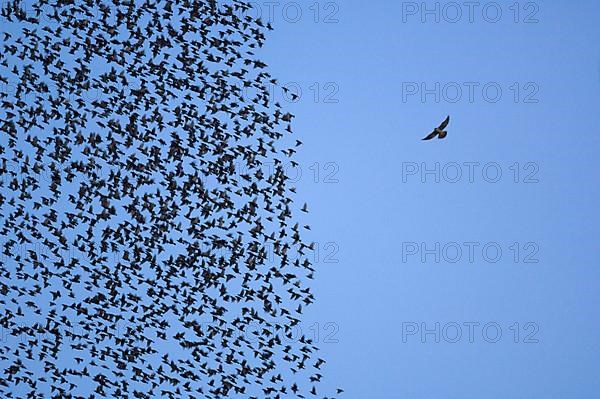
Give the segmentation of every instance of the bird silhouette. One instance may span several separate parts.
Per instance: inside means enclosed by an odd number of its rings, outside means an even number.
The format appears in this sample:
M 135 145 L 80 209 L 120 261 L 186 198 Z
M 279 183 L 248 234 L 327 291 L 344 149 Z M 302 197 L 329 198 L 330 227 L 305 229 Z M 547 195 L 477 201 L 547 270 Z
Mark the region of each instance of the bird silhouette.
M 447 131 L 443 129 L 445 129 L 449 123 L 450 119 L 450 116 L 446 116 L 448 117 L 442 122 L 440 126 L 434 129 L 433 132 L 421 140 L 430 140 L 436 137 L 436 136 L 440 139 L 444 139 L 447 135 Z

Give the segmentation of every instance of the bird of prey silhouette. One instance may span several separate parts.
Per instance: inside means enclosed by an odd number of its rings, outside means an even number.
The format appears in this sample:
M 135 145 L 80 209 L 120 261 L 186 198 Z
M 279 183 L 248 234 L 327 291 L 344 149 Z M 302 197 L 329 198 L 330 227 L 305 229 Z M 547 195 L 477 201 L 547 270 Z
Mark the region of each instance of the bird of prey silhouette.
M 446 116 L 448 117 L 442 122 L 440 126 L 434 129 L 433 132 L 421 140 L 430 140 L 438 136 L 439 139 L 444 139 L 447 135 L 447 131 L 443 130 L 448 126 L 450 120 L 450 116 Z

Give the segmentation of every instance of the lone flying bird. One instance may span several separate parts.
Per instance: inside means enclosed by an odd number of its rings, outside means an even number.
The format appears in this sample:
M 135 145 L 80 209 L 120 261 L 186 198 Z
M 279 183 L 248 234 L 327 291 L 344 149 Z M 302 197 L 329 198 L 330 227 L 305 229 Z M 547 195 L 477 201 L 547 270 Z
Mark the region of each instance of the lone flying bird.
M 438 136 L 439 139 L 444 139 L 447 135 L 447 131 L 444 130 L 447 126 L 450 120 L 450 116 L 448 116 L 441 124 L 440 126 L 434 129 L 435 130 L 423 139 L 421 140 L 430 140 Z

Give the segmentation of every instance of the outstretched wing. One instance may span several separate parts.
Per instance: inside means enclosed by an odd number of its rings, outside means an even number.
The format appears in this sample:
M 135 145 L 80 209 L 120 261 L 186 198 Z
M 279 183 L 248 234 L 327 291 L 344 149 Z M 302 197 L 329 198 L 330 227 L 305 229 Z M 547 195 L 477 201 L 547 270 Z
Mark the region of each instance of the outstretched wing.
M 434 138 L 438 134 L 437 131 L 434 130 L 434 131 L 424 138 L 421 140 L 430 140 Z
M 450 116 L 447 116 L 447 117 L 442 123 L 439 127 L 440 130 L 444 130 L 449 123 L 450 119 Z

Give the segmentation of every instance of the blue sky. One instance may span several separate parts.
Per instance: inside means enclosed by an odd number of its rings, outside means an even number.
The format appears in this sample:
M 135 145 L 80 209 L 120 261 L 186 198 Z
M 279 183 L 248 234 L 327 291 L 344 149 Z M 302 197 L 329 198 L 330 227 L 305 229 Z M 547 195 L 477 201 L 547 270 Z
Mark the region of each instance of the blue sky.
M 344 0 L 333 5 L 320 1 L 318 23 L 310 2 L 300 4 L 302 15 L 294 24 L 296 4 L 281 2 L 272 15 L 275 29 L 261 53 L 281 83 L 295 83 L 303 90 L 300 100 L 287 106 L 296 114 L 295 132 L 305 145 L 300 152 L 299 198 L 309 202 L 312 239 L 336 254 L 320 263 L 315 284 L 317 299 L 305 319 L 305 329 L 319 323 L 320 345 L 328 361 L 326 372 L 329 383 L 345 387 L 347 398 L 399 398 L 594 397 L 598 389 L 598 281 L 598 178 L 597 155 L 600 143 L 596 121 L 599 106 L 600 62 L 598 17 L 600 4 L 592 1 L 516 3 L 520 13 L 516 16 L 514 2 L 478 3 L 471 24 L 465 3 L 439 2 L 439 23 L 433 13 L 422 20 L 422 3 Z M 448 115 L 452 117 L 447 140 L 420 141 Z M 439 344 L 433 334 L 421 336 L 421 326 L 433 330 L 439 322 Z M 434 174 L 421 176 L 422 169 L 434 170 L 439 165 L 439 184 Z M 454 4 L 458 4 L 463 17 L 452 23 Z M 452 344 L 455 325 L 461 326 L 462 337 Z M 492 23 L 496 4 L 503 11 L 497 23 Z M 496 247 L 503 251 L 495 263 L 490 260 Z M 414 242 L 419 249 L 413 256 L 405 252 Z M 433 250 L 423 261 L 420 245 Z M 501 327 L 502 336 L 493 344 L 495 327 Z M 473 262 L 468 259 L 468 245 L 475 246 Z M 468 342 L 469 325 L 475 326 L 473 342 Z M 458 246 L 463 250 L 456 263 L 453 251 Z M 264 15 L 268 20 L 268 6 L 258 1 Z M 421 98 L 422 84 L 433 92 Z M 415 324 L 420 330 L 414 335 L 405 334 Z M 453 183 L 458 164 L 463 177 Z M 415 175 L 405 173 L 416 164 L 419 169 Z M 469 181 L 469 164 L 475 169 Z M 497 87 L 503 94 L 495 101 Z M 406 91 L 418 87 L 416 95 Z
M 259 53 L 281 84 L 302 92 L 298 101 L 290 104 L 278 88 L 273 96 L 295 114 L 294 131 L 305 144 L 298 153 L 299 166 L 289 170 L 297 185 L 297 201 L 309 203 L 310 238 L 317 243 L 315 292 L 318 301 L 308 309 L 301 327 L 306 335 L 314 334 L 327 362 L 323 373 L 330 388 L 344 387 L 348 399 L 437 398 L 594 398 L 600 387 L 597 376 L 599 279 L 597 249 L 599 220 L 597 206 L 599 197 L 597 157 L 600 141 L 596 124 L 600 93 L 599 3 L 593 1 L 567 2 L 475 2 L 471 23 L 465 2 L 338 1 L 272 2 L 258 0 L 255 4 L 275 28 Z M 420 141 L 448 115 L 452 115 L 447 140 Z

